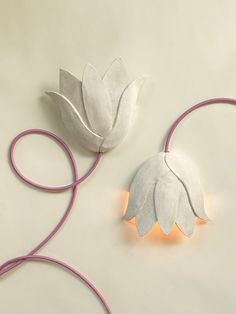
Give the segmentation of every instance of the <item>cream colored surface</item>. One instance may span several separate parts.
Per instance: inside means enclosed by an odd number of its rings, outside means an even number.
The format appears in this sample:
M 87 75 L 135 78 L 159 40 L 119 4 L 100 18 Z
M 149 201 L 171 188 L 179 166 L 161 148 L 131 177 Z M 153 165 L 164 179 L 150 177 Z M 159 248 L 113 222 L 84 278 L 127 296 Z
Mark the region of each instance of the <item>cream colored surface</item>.
M 61 66 L 80 77 L 84 66 L 89 60 L 102 72 L 116 56 L 122 56 L 129 72 L 135 77 L 143 73 L 149 77 L 141 92 L 136 122 L 128 137 L 119 147 L 105 155 L 95 174 L 80 187 L 79 196 L 72 214 L 63 229 L 41 253 L 62 259 L 74 266 L 88 276 L 104 294 L 115 314 L 181 314 L 232 314 L 236 312 L 236 277 L 235 273 L 236 253 L 235 247 L 236 229 L 235 191 L 236 183 L 235 163 L 236 159 L 235 133 L 236 129 L 236 107 L 227 105 L 215 105 L 198 111 L 186 120 L 176 133 L 172 147 L 178 152 L 184 152 L 199 166 L 206 193 L 208 213 L 214 222 L 197 226 L 193 237 L 189 240 L 175 231 L 168 237 L 161 235 L 157 228 L 148 237 L 138 238 L 134 226 L 120 220 L 125 194 L 133 175 L 143 160 L 161 150 L 164 136 L 175 117 L 191 104 L 209 97 L 224 96 L 236 97 L 236 59 L 235 20 L 236 2 L 227 0 L 171 1 L 92 0 L 34 1 L 1 0 L 0 5 L 0 169 L 0 258 L 2 262 L 9 258 L 26 253 L 49 231 L 61 215 L 70 194 L 45 194 L 27 187 L 17 180 L 10 170 L 7 159 L 7 152 L 10 141 L 20 131 L 33 127 L 46 128 L 58 134 L 70 145 L 77 157 L 81 175 L 86 169 L 94 157 L 77 146 L 64 129 L 55 108 L 43 94 L 46 89 L 56 90 L 58 86 L 58 70 Z M 74 278 L 60 269 L 46 264 L 29 262 L 0 281 L 0 314 L 48 314 L 103 313 L 102 309 L 90 291 Z M 67 162 L 57 146 L 44 138 L 34 136 L 23 141 L 17 149 L 17 160 L 27 175 L 44 183 L 58 184 L 71 181 Z

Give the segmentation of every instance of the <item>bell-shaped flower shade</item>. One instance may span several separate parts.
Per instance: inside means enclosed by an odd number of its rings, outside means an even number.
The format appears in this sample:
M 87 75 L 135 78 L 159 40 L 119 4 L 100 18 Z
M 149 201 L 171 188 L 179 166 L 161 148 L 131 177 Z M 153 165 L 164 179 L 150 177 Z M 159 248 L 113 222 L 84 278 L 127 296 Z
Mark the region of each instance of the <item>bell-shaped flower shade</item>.
M 54 101 L 59 107 L 63 121 L 66 126 L 79 141 L 84 148 L 95 152 L 105 152 L 113 148 L 121 142 L 128 132 L 133 122 L 138 94 L 144 78 L 139 78 L 130 82 L 122 60 L 119 58 L 113 61 L 103 77 L 101 77 L 94 67 L 88 64 L 85 68 L 82 82 L 70 73 L 64 70 L 60 70 L 60 88 L 59 92 L 50 91 L 46 92 Z
M 193 232 L 196 216 L 204 220 L 209 220 L 204 209 L 204 199 L 201 184 L 196 170 L 193 164 L 184 157 L 174 153 L 166 152 L 162 152 L 148 159 L 142 164 L 134 178 L 130 188 L 130 193 L 127 211 L 124 219 L 129 220 L 135 217 L 138 233 L 142 236 L 149 232 L 155 223 L 158 222 L 161 229 L 165 234 L 169 233 L 174 223 L 178 226 L 181 231 L 187 236 L 191 236 Z

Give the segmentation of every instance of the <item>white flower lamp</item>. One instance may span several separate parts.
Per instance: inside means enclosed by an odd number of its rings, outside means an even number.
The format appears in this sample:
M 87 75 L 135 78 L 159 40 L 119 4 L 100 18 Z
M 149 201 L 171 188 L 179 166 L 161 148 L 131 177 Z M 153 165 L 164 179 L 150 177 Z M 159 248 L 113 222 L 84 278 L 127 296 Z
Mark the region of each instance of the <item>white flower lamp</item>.
M 79 80 L 69 72 L 64 70 L 60 70 L 60 85 L 59 92 L 50 91 L 46 92 L 54 101 L 59 106 L 63 122 L 66 126 L 79 141 L 84 148 L 96 152 L 105 152 L 115 147 L 121 142 L 128 132 L 132 124 L 136 109 L 136 103 L 140 88 L 145 78 L 139 78 L 133 81 L 130 80 L 127 74 L 122 60 L 119 58 L 114 60 L 102 78 L 94 67 L 88 63 L 85 68 L 82 81 Z
M 189 237 L 193 234 L 196 216 L 205 221 L 209 220 L 205 212 L 204 203 L 204 194 L 197 171 L 192 163 L 188 159 L 169 150 L 170 142 L 175 130 L 181 121 L 191 112 L 205 106 L 217 103 L 223 103 L 236 104 L 236 100 L 229 98 L 214 98 L 199 103 L 184 112 L 173 124 L 167 136 L 164 151 L 150 158 L 143 163 L 137 172 L 131 184 L 128 205 L 124 218 L 128 220 L 135 218 L 138 232 L 141 237 L 148 233 L 157 221 L 161 229 L 167 235 L 172 228 L 173 224 L 176 224 L 183 234 Z

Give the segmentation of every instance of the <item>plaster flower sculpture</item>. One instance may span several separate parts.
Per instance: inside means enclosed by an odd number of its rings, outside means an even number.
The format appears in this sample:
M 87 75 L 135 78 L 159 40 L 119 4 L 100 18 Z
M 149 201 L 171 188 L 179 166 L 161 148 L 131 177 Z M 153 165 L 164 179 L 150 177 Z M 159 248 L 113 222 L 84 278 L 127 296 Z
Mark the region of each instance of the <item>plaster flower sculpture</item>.
M 143 77 L 130 82 L 123 63 L 119 58 L 114 60 L 102 78 L 94 67 L 89 64 L 85 67 L 82 82 L 66 70 L 60 70 L 60 85 L 59 92 L 55 92 L 51 91 L 47 92 L 59 107 L 63 121 L 66 126 L 79 141 L 84 148 L 96 152 L 105 152 L 113 148 L 121 142 L 131 127 L 136 109 L 136 103 L 139 91 L 144 79 Z
M 174 223 L 178 226 L 181 231 L 187 236 L 191 236 L 193 232 L 196 216 L 204 220 L 209 220 L 204 209 L 204 202 L 202 189 L 200 181 L 194 166 L 191 162 L 182 156 L 174 153 L 166 152 L 162 152 L 150 158 L 143 163 L 136 174 L 130 188 L 130 194 L 127 211 L 124 219 L 129 220 L 135 216 L 138 233 L 142 236 L 149 232 L 155 223 L 158 222 L 162 231 L 166 234 L 169 233 Z

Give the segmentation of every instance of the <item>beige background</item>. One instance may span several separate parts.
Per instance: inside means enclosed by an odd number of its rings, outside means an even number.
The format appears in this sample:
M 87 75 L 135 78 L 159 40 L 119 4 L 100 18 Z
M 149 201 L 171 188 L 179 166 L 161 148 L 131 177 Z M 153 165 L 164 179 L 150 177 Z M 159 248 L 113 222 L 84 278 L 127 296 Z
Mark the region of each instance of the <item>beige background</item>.
M 236 182 L 235 166 L 236 158 L 235 131 L 236 111 L 234 107 L 222 104 L 202 109 L 194 114 L 182 124 L 175 136 L 172 147 L 177 151 L 187 153 L 199 166 L 206 193 L 207 211 L 214 222 L 207 224 L 197 224 L 192 239 L 184 238 L 175 228 L 169 237 L 162 236 L 157 226 L 147 237 L 140 239 L 137 235 L 134 226 L 121 221 L 122 209 L 125 205 L 125 194 L 134 173 L 144 159 L 162 149 L 163 138 L 174 118 L 190 105 L 209 97 L 224 96 L 236 97 L 236 2 L 228 0 L 171 0 L 116 0 L 64 0 L 52 1 L 0 0 L 0 120 L 0 261 L 27 253 L 52 227 L 62 214 L 70 194 L 45 194 L 25 186 L 11 172 L 7 159 L 7 152 L 10 141 L 19 132 L 25 129 L 35 127 L 51 130 L 66 140 L 75 153 L 81 174 L 86 170 L 94 156 L 82 150 L 66 132 L 52 103 L 43 95 L 45 89 L 58 89 L 58 68 L 62 67 L 71 71 L 80 77 L 86 62 L 92 62 L 102 73 L 115 57 L 122 56 L 132 77 L 145 73 L 148 77 L 139 99 L 137 119 L 134 127 L 125 141 L 113 151 L 105 155 L 102 162 L 94 175 L 80 187 L 79 196 L 70 219 L 59 234 L 41 253 L 62 259 L 74 266 L 91 279 L 104 294 L 115 314 L 152 314 L 156 313 L 175 314 L 179 313 L 194 314 L 232 314 L 236 312 L 236 279 L 235 272 L 236 254 L 235 250 L 236 228 L 235 192 Z M 60 269 L 46 264 L 29 262 L 0 281 L 0 314 L 47 314 L 104 313 L 93 295 L 80 282 Z M 70 174 L 66 159 L 57 146 L 46 139 L 36 136 L 26 139 L 19 145 L 16 152 L 18 163 L 27 175 L 41 182 L 55 184 L 70 182 Z

